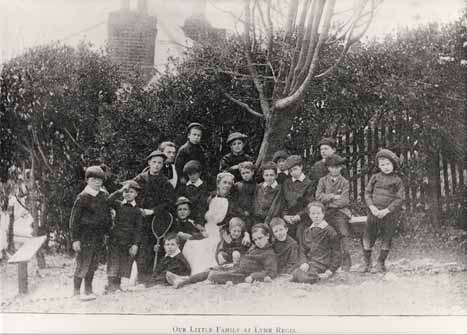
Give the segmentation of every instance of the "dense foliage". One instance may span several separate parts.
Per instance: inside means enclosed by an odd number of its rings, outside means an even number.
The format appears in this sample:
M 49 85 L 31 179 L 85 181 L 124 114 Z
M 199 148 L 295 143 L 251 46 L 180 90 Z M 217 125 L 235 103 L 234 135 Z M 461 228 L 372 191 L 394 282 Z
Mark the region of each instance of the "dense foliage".
M 163 140 L 171 140 L 180 145 L 186 141 L 185 128 L 191 122 L 202 122 L 206 127 L 202 144 L 207 148 L 212 176 L 216 173 L 220 157 L 228 151 L 225 142 L 230 131 L 242 131 L 250 136 L 250 151 L 257 153 L 263 137 L 264 125 L 262 120 L 241 108 L 224 94 L 228 93 L 259 110 L 259 100 L 250 78 L 243 78 L 237 70 L 246 64 L 239 41 L 229 37 L 223 43 L 198 45 L 187 51 L 183 60 L 173 60 L 171 69 L 160 75 L 149 85 L 136 75 L 124 86 L 117 69 L 104 54 L 92 51 L 86 44 L 76 48 L 60 45 L 45 46 L 34 49 L 2 65 L 0 80 L 1 93 L 0 110 L 0 170 L 2 179 L 6 179 L 8 170 L 12 165 L 31 167 L 32 156 L 35 162 L 35 175 L 41 203 L 46 204 L 46 230 L 54 236 L 59 244 L 65 245 L 69 212 L 74 198 L 82 186 L 83 167 L 98 161 L 110 166 L 115 178 L 121 180 L 133 177 L 145 167 L 144 157 Z M 446 26 L 429 25 L 378 41 L 371 41 L 354 47 L 348 55 L 346 62 L 328 77 L 313 84 L 307 92 L 301 112 L 296 116 L 285 148 L 301 154 L 325 135 L 335 136 L 349 130 L 376 124 L 411 120 L 410 138 L 401 138 L 397 141 L 409 141 L 418 151 L 422 160 L 411 167 L 423 180 L 431 154 L 441 151 L 465 160 L 466 99 L 467 25 L 463 19 Z M 264 53 L 259 47 L 252 57 L 259 62 L 264 61 Z M 458 208 L 460 219 L 465 213 L 465 206 Z M 465 200 L 465 188 L 457 193 Z M 319 158 L 314 151 L 309 161 Z M 322 67 L 329 67 L 324 56 Z M 333 54 L 336 50 L 328 49 L 326 53 Z

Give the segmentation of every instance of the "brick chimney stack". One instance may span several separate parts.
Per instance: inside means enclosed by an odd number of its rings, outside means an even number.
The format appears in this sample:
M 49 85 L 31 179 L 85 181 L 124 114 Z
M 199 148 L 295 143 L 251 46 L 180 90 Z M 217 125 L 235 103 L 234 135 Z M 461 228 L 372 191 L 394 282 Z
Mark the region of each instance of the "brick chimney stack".
M 124 76 L 128 76 L 130 72 L 140 68 L 146 75 L 148 80 L 154 67 L 155 46 L 157 33 L 157 18 L 148 15 L 147 0 L 138 0 L 136 11 L 130 10 L 130 0 L 121 0 L 121 10 L 110 13 L 108 21 L 108 49 L 111 59 L 120 66 L 121 71 Z

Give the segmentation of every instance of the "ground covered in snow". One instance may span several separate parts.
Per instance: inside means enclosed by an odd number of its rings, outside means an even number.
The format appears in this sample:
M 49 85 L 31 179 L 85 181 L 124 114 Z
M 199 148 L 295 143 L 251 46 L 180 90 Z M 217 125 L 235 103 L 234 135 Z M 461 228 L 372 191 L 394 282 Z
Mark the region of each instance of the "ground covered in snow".
M 333 278 L 314 285 L 291 283 L 288 277 L 279 277 L 271 283 L 262 283 L 231 285 L 216 285 L 203 282 L 176 290 L 167 286 L 162 286 L 128 292 L 126 280 L 123 286 L 124 291 L 107 295 L 103 294 L 106 281 L 105 266 L 101 265 L 96 275 L 94 286 L 98 297 L 96 301 L 82 302 L 71 296 L 72 289 L 73 261 L 71 257 L 58 254 L 47 256 L 47 268 L 39 270 L 33 260 L 29 267 L 29 295 L 17 294 L 16 266 L 2 263 L 0 267 L 1 284 L 0 288 L 1 310 L 5 312 L 80 313 L 178 314 L 272 314 L 295 315 L 467 315 L 467 240 L 465 232 L 452 230 L 438 232 L 426 228 L 407 230 L 395 240 L 394 247 L 388 259 L 388 274 L 362 274 L 358 272 L 361 266 L 361 256 L 358 240 L 354 240 L 353 265 L 351 273 L 338 272 Z

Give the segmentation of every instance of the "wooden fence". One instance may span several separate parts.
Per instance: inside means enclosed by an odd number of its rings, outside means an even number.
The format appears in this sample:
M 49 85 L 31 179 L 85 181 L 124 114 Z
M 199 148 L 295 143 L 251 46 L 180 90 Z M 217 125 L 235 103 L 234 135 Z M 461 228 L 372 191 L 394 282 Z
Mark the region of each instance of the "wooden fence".
M 452 157 L 445 150 L 428 154 L 419 150 L 417 140 L 408 127 L 396 127 L 392 125 L 382 125 L 341 132 L 336 136 L 338 145 L 337 152 L 347 159 L 346 167 L 349 174 L 350 186 L 350 196 L 352 200 L 361 201 L 364 197 L 364 189 L 371 175 L 377 171 L 374 158 L 378 150 L 382 148 L 387 148 L 395 152 L 399 157 L 402 163 L 402 169 L 406 196 L 405 207 L 412 209 L 421 208 L 426 209 L 433 206 L 437 206 L 439 210 L 447 210 L 451 208 L 458 208 L 465 203 L 467 174 L 467 163 L 465 158 Z M 320 151 L 316 144 L 304 152 L 305 157 L 316 156 L 312 154 Z

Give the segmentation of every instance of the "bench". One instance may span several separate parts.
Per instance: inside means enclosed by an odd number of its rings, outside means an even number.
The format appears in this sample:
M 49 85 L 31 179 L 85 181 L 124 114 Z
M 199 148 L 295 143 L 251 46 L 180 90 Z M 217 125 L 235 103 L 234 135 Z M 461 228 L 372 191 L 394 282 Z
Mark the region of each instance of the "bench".
M 9 264 L 18 264 L 18 283 L 19 293 L 24 294 L 28 292 L 28 274 L 27 265 L 29 261 L 33 258 L 40 249 L 45 242 L 47 237 L 45 236 L 33 237 L 27 240 L 22 246 L 8 261 Z
M 367 216 L 352 216 L 349 221 L 350 226 L 353 233 L 356 235 L 360 236 L 365 231 L 367 220 Z

